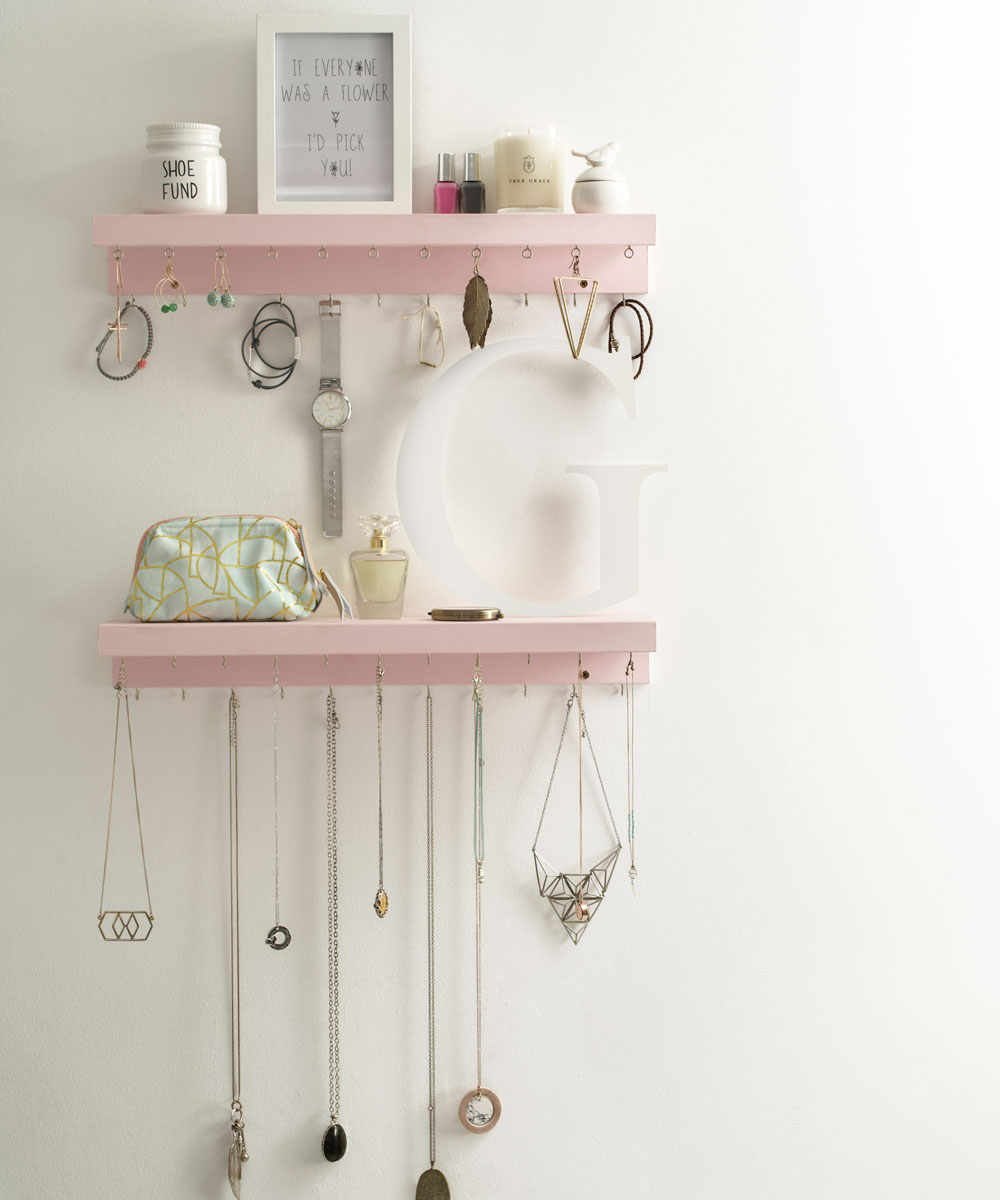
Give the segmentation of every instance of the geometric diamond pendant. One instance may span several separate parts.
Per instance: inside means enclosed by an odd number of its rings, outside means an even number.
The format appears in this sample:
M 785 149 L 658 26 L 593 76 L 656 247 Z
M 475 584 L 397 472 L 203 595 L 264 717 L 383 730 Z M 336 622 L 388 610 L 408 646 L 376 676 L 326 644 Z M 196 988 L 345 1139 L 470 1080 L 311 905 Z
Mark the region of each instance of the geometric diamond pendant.
M 534 851 L 536 874 L 540 895 L 547 899 L 572 941 L 577 944 L 589 925 L 602 902 L 611 879 L 621 848 L 620 843 L 611 853 L 597 863 L 586 874 L 558 872 Z
M 99 914 L 99 930 L 103 939 L 107 941 L 129 942 L 147 940 L 151 932 L 153 921 L 152 914 L 143 910 L 132 911 L 107 911 Z

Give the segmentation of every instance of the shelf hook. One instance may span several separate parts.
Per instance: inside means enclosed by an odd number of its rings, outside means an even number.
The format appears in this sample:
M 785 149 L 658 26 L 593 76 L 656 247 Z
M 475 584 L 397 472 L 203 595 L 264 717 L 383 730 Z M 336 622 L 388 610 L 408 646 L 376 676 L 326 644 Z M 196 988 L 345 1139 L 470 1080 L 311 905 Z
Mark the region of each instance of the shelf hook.
M 419 252 L 418 251 L 420 259 L 426 259 L 430 257 L 430 252 L 427 246 L 423 245 Z
M 271 260 L 276 260 L 278 257 L 278 251 L 273 245 L 268 248 L 267 254 L 267 258 Z
M 321 246 L 317 251 L 317 258 L 323 260 L 327 259 L 329 256 L 328 250 L 325 246 Z
M 635 253 L 633 249 L 629 243 L 623 252 L 624 257 L 627 259 L 633 258 Z
M 163 254 L 166 259 L 171 260 L 174 256 L 174 251 L 172 246 L 168 246 L 164 249 Z
M 369 247 L 368 254 L 368 259 L 377 259 L 379 256 L 379 252 L 376 246 L 373 245 Z

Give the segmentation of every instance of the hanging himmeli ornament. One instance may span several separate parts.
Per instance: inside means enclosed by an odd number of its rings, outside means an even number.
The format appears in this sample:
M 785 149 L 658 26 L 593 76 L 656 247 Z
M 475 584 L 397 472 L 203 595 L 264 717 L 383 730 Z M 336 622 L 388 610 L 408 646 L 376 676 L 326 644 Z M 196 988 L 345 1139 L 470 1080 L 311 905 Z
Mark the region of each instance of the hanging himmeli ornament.
M 578 943 L 603 900 L 621 849 L 620 839 L 597 762 L 592 742 L 588 734 L 582 698 L 582 671 L 580 693 L 575 686 L 567 703 L 566 714 L 532 851 L 540 895 L 547 899 L 574 943 Z M 538 854 L 537 849 L 573 704 L 578 708 L 579 756 L 579 873 L 558 872 Z M 615 848 L 585 872 L 583 863 L 583 741 L 588 743 L 595 771 L 617 844 Z
M 435 1167 L 436 1155 L 436 1011 L 434 845 L 433 708 L 432 694 L 428 685 L 425 706 L 426 749 L 427 845 L 427 932 L 428 954 L 428 1108 L 429 1166 L 418 1179 L 414 1200 L 450 1200 L 450 1190 L 446 1177 Z
M 482 253 L 478 244 L 471 252 L 474 262 L 474 271 L 465 291 L 463 310 L 463 322 L 469 337 L 470 349 L 485 347 L 486 335 L 492 319 L 493 312 L 492 303 L 486 281 L 479 273 L 478 261 Z
M 233 1195 L 239 1200 L 242 1174 L 242 1163 L 248 1162 L 241 1097 L 240 1001 L 239 883 L 238 743 L 238 714 L 239 702 L 235 692 L 231 689 L 228 726 L 230 867 L 231 967 L 231 1026 L 232 1072 L 231 1130 L 233 1138 L 228 1157 L 228 1176 Z
M 105 941 L 127 942 L 147 940 L 152 930 L 153 920 L 139 805 L 125 662 L 124 656 L 120 663 L 118 678 L 115 685 L 116 699 L 116 714 L 110 794 L 105 853 L 98 923 L 100 934 Z M 123 698 L 125 704 L 131 766 L 140 852 L 147 900 L 147 910 L 105 910 L 104 901 L 107 878 L 117 760 L 117 753 L 121 706 Z
M 384 671 L 380 655 L 377 657 L 376 680 L 377 753 L 378 819 L 378 853 L 379 883 L 373 907 L 379 918 L 384 918 L 387 914 L 389 899 L 384 887 L 383 869 L 384 864 L 383 825 L 383 685 Z
M 634 896 L 635 892 L 635 883 L 638 873 L 635 862 L 635 818 L 634 811 L 635 789 L 635 667 L 631 652 L 625 673 L 624 694 L 626 705 L 626 755 L 627 777 L 627 835 L 630 853 L 630 868 L 628 874 Z
M 278 802 L 279 783 L 278 760 L 278 712 L 279 690 L 283 699 L 283 689 L 279 689 L 277 655 L 273 658 L 273 763 L 274 797 L 274 900 L 275 920 L 265 939 L 267 945 L 277 950 L 282 950 L 290 944 L 291 938 L 289 930 L 281 923 L 279 893 L 279 825 Z
M 462 1124 L 469 1132 L 480 1133 L 488 1131 L 495 1127 L 501 1114 L 501 1103 L 496 1093 L 482 1086 L 482 1016 L 483 1000 L 482 977 L 482 889 L 484 881 L 485 851 L 484 810 L 483 685 L 481 665 L 477 655 L 474 673 L 473 701 L 474 707 L 474 787 L 473 822 L 476 883 L 475 917 L 476 921 L 476 996 L 477 1086 L 461 1098 L 458 1115 Z
M 339 1122 L 341 1075 L 340 1060 L 339 995 L 339 926 L 336 733 L 339 727 L 333 690 L 329 688 L 327 700 L 327 789 L 328 925 L 328 1020 L 329 1042 L 329 1091 L 330 1123 L 323 1136 L 322 1147 L 325 1158 L 332 1163 L 338 1161 L 346 1154 L 347 1142 L 346 1134 Z

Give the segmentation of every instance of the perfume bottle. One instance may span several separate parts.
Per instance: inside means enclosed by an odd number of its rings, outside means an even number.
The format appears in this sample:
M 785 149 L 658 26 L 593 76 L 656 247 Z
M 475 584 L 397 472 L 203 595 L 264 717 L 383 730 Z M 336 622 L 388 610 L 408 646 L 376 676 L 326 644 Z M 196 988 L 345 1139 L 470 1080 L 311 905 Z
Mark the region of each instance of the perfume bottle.
M 458 203 L 459 187 L 455 180 L 455 157 L 453 153 L 447 152 L 438 154 L 438 179 L 434 188 L 434 212 L 440 214 L 455 214 L 458 210 Z
M 397 516 L 374 515 L 357 520 L 369 540 L 370 549 L 354 551 L 349 558 L 355 586 L 357 616 L 361 618 L 400 618 L 402 613 L 408 558 L 405 551 L 388 549 L 388 538 L 401 522 Z
M 461 208 L 463 213 L 484 213 L 486 209 L 486 190 L 481 178 L 481 155 L 477 152 L 467 152 L 465 156 L 465 178 L 460 187 Z

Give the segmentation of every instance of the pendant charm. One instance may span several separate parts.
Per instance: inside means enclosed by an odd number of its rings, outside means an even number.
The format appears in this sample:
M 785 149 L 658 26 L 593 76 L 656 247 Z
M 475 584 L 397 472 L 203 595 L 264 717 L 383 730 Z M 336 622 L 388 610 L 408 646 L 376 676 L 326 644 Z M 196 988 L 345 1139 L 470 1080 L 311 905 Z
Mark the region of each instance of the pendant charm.
M 450 1191 L 448 1183 L 443 1173 L 434 1168 L 430 1168 L 423 1172 L 418 1181 L 415 1194 L 415 1200 L 450 1200 Z
M 384 918 L 387 913 L 389 903 L 387 894 L 384 889 L 380 887 L 377 892 L 373 906 L 376 913 L 379 918 Z
M 467 1131 L 475 1133 L 484 1133 L 495 1127 L 501 1115 L 501 1104 L 497 1094 L 485 1087 L 468 1092 L 460 1102 L 458 1110 L 459 1119 Z
M 328 1161 L 336 1162 L 343 1158 L 346 1152 L 347 1146 L 346 1132 L 340 1124 L 332 1123 L 325 1132 L 322 1143 L 323 1154 Z
M 242 1171 L 242 1163 L 248 1161 L 244 1132 L 244 1126 L 242 1121 L 237 1115 L 232 1121 L 233 1142 L 230 1148 L 228 1162 L 228 1176 L 232 1192 L 236 1200 L 240 1200 L 240 1194 Z
M 277 950 L 283 950 L 290 944 L 291 938 L 289 930 L 282 925 L 276 925 L 269 930 L 265 940 L 267 945 Z
M 153 921 L 152 913 L 142 910 L 128 911 L 104 912 L 99 915 L 99 930 L 104 941 L 145 941 L 151 933 Z
M 621 849 L 620 845 L 583 875 L 572 873 L 558 873 L 541 856 L 534 852 L 537 879 L 540 895 L 549 901 L 554 911 L 574 943 L 578 943 L 604 898 Z

